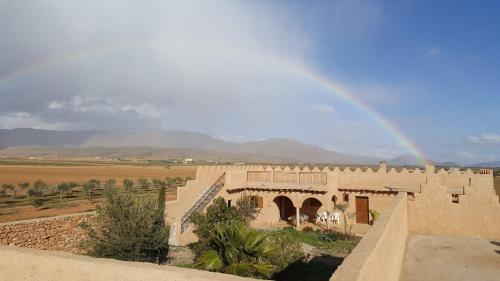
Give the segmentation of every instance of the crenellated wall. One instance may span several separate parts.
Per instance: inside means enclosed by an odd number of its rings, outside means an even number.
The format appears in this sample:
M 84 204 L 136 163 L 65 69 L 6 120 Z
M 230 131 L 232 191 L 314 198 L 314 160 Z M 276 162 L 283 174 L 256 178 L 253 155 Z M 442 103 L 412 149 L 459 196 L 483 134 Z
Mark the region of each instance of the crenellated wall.
M 384 162 L 377 168 L 349 168 L 269 166 L 254 165 L 210 166 L 199 166 L 196 180 L 188 182 L 187 186 L 178 189 L 178 200 L 167 203 L 167 212 L 168 220 L 176 231 L 172 236 L 172 242 L 182 245 L 196 240 L 191 229 L 181 235 L 178 225 L 180 218 L 201 195 L 208 188 L 222 175 L 225 174 L 225 186 L 217 195 L 235 202 L 244 195 L 259 196 L 262 201 L 262 210 L 253 225 L 260 227 L 265 227 L 279 220 L 279 211 L 273 200 L 282 194 L 291 200 L 294 208 L 302 208 L 303 202 L 310 198 L 315 198 L 321 202 L 320 212 L 333 210 L 335 204 L 345 202 L 343 194 L 348 194 L 349 213 L 356 214 L 355 202 L 356 196 L 369 197 L 369 208 L 382 212 L 395 197 L 398 191 L 409 192 L 412 227 L 416 232 L 434 234 L 449 234 L 466 236 L 499 237 L 499 231 L 493 220 L 499 219 L 499 200 L 494 191 L 492 170 L 483 170 L 476 172 L 454 168 L 437 170 L 430 164 L 423 169 L 388 169 Z M 460 203 L 452 203 L 452 193 L 462 192 L 459 196 Z M 435 218 L 438 213 L 449 221 L 429 221 L 430 217 Z M 479 223 L 474 226 L 463 222 L 473 220 Z M 355 216 L 351 216 L 351 222 L 355 222 Z M 279 187 L 290 188 L 286 191 Z M 439 227 L 430 227 L 437 223 Z

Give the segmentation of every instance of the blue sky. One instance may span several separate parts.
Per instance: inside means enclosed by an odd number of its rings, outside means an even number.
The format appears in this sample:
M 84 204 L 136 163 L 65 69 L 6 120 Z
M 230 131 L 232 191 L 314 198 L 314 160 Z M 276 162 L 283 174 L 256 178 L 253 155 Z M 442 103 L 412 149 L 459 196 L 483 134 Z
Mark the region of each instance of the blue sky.
M 352 95 L 391 121 L 429 157 L 441 161 L 453 161 L 463 164 L 500 160 L 500 55 L 500 3 L 496 1 L 251 1 L 154 1 L 141 3 L 134 1 L 47 1 L 27 4 L 21 1 L 0 0 L 0 128 L 27 127 L 68 130 L 94 129 L 139 131 L 180 129 L 204 132 L 218 138 L 239 142 L 274 137 L 292 138 L 338 151 L 389 158 L 408 153 L 404 146 L 362 111 L 296 70 L 305 69 L 340 85 Z

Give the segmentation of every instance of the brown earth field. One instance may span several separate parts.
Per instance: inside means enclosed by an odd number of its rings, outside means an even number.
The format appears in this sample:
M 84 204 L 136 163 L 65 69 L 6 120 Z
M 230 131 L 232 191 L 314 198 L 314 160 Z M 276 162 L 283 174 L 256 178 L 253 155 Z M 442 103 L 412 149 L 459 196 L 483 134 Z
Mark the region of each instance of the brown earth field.
M 44 166 L 15 166 L 5 165 L 0 167 L 0 184 L 7 183 L 11 183 L 16 185 L 20 182 L 26 181 L 32 183 L 37 180 L 42 180 L 48 184 L 53 185 L 62 182 L 70 182 L 83 183 L 91 179 L 96 179 L 102 182 L 110 178 L 116 179 L 118 184 L 127 178 L 135 181 L 141 177 L 150 179 L 155 178 L 159 178 L 163 179 L 167 177 L 190 177 L 194 179 L 196 174 L 196 166 L 149 166 L 107 165 L 63 167 L 59 166 L 54 166 L 50 167 Z
M 61 182 L 70 182 L 83 183 L 91 179 L 97 179 L 103 182 L 110 178 L 116 179 L 119 185 L 126 178 L 136 181 L 140 176 L 149 179 L 155 178 L 178 177 L 184 178 L 188 177 L 195 178 L 197 166 L 141 166 L 119 165 L 74 166 L 24 166 L 0 165 L 0 185 L 4 183 L 11 183 L 17 186 L 17 183 L 26 181 L 32 183 L 38 179 L 42 180 L 51 186 Z M 52 195 L 51 203 L 40 208 L 36 208 L 30 205 L 24 204 L 0 208 L 0 222 L 4 222 L 62 215 L 82 212 L 93 211 L 100 202 L 102 202 L 102 198 L 94 199 L 92 202 L 88 200 L 82 200 L 80 195 L 77 200 L 69 198 L 64 198 L 60 203 L 56 195 Z M 176 189 L 168 188 L 166 197 L 167 201 L 176 200 Z M 28 199 L 20 199 L 27 196 L 18 190 L 18 195 L 15 199 L 22 201 L 26 201 Z M 1 200 L 11 200 L 13 197 L 6 197 Z M 151 190 L 147 193 L 157 193 Z
M 97 205 L 102 202 L 102 198 L 91 202 L 88 200 L 82 200 L 65 202 L 63 206 L 56 208 L 42 208 L 38 209 L 31 206 L 21 206 L 10 208 L 5 208 L 0 210 L 0 223 L 13 221 L 24 220 L 47 217 L 57 216 L 69 214 L 87 212 L 94 211 Z M 166 199 L 168 201 L 175 200 L 177 196 L 175 192 L 167 192 Z

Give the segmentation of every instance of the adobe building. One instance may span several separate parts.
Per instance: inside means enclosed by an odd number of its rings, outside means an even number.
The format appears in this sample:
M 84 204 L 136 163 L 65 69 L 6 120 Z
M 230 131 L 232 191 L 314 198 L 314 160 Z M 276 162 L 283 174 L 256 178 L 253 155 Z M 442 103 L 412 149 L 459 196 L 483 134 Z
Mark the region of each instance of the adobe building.
M 393 168 L 389 169 L 382 161 L 377 169 L 324 168 L 265 166 L 200 166 L 197 171 L 196 179 L 188 182 L 186 186 L 178 188 L 177 200 L 167 202 L 167 220 L 171 225 L 170 243 L 174 245 L 185 245 L 196 240 L 189 218 L 194 211 L 201 211 L 212 202 L 214 198 L 221 196 L 230 204 L 234 204 L 244 196 L 249 196 L 261 210 L 252 226 L 260 228 L 267 228 L 283 225 L 283 221 L 301 229 L 301 217 L 305 216 L 314 221 L 317 213 L 334 212 L 336 204 L 348 202 L 349 225 L 367 225 L 371 222 L 370 210 L 381 212 L 401 193 L 406 193 L 409 232 L 426 234 L 500 239 L 500 207 L 499 198 L 494 191 L 492 171 L 485 169 L 476 173 L 471 170 L 462 171 L 457 168 L 436 171 L 434 166 L 428 165 L 425 170 L 404 168 L 398 171 Z

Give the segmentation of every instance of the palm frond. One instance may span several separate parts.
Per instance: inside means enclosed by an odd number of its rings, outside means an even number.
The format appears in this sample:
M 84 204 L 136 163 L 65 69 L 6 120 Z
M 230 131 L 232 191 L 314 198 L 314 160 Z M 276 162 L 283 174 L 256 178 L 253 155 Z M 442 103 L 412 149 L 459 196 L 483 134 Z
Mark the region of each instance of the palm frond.
M 198 258 L 196 262 L 195 261 L 195 266 L 201 269 L 212 271 L 216 271 L 220 272 L 223 268 L 224 264 L 218 252 L 214 250 L 211 250 L 206 252 Z

